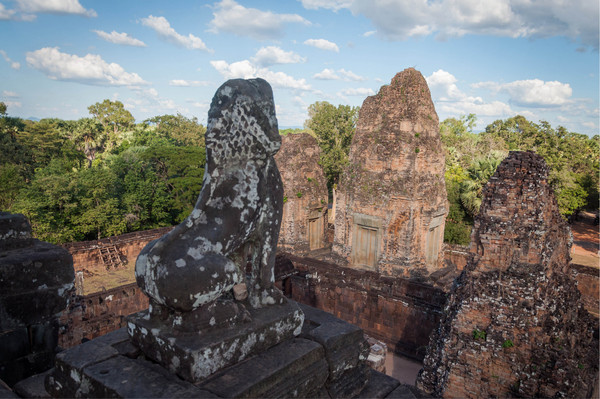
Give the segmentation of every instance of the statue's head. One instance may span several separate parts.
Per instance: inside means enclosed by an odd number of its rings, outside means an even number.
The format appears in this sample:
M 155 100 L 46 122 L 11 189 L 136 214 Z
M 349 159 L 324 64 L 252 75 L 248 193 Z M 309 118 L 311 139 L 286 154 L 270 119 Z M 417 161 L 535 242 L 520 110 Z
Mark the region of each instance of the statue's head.
M 206 135 L 207 156 L 217 163 L 225 162 L 238 159 L 256 159 L 274 155 L 279 150 L 281 143 L 275 112 L 272 89 L 266 80 L 258 78 L 249 80 L 239 79 L 233 79 L 226 82 L 219 88 L 213 98 L 208 115 L 208 125 Z

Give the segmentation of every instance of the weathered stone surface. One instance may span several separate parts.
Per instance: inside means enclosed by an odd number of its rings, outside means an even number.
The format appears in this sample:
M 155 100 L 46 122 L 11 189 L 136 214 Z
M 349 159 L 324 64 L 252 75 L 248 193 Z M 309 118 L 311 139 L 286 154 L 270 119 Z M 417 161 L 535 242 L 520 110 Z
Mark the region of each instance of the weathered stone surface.
M 598 348 L 597 321 L 593 321 L 581 302 L 580 294 L 568 270 L 572 237 L 566 221 L 560 216 L 554 195 L 547 181 L 548 169 L 542 158 L 534 153 L 512 152 L 501 164 L 485 188 L 480 213 L 475 221 L 471 244 L 471 257 L 453 288 L 439 327 L 432 335 L 422 370 L 417 378 L 417 386 L 435 396 L 472 398 L 517 396 L 522 397 L 590 397 L 598 379 Z
M 209 111 L 206 138 L 206 162 L 203 185 L 195 207 L 188 218 L 165 236 L 148 244 L 140 254 L 136 263 L 136 278 L 140 286 L 156 303 L 181 312 L 188 312 L 212 303 L 231 290 L 234 285 L 244 281 L 248 254 L 252 255 L 249 282 L 249 304 L 256 308 L 282 302 L 286 299 L 274 285 L 273 269 L 283 204 L 283 189 L 280 176 L 273 157 L 281 145 L 270 84 L 261 79 L 226 81 L 216 92 Z
M 128 326 L 132 342 L 142 350 L 145 355 L 163 365 L 171 371 L 192 382 L 198 382 L 219 370 L 236 363 L 252 355 L 263 351 L 300 333 L 304 318 L 302 312 L 294 302 L 287 302 L 282 305 L 275 305 L 260 309 L 252 309 L 250 313 L 251 321 L 231 327 L 225 326 L 221 328 L 202 331 L 185 332 L 173 329 L 170 323 L 164 323 L 156 318 L 148 317 L 148 310 L 131 316 Z
M 280 344 L 244 362 L 216 374 L 198 386 L 220 396 L 230 398 L 312 397 L 312 393 L 317 389 L 322 386 L 327 378 L 327 363 L 324 358 L 323 348 L 315 342 L 304 339 L 296 338 Z
M 13 214 L 6 212 L 0 212 L 0 250 L 3 251 L 31 246 L 33 242 L 31 227 L 26 217 L 21 214 Z
M 392 351 L 423 360 L 431 332 L 438 326 L 447 295 L 440 289 L 405 278 L 395 278 L 384 276 L 379 273 L 340 266 L 330 262 L 320 261 L 313 258 L 284 254 L 292 262 L 298 273 L 291 278 L 293 300 L 317 307 L 361 328 L 369 335 L 384 341 Z
M 14 392 L 18 394 L 18 396 L 25 398 L 49 398 L 51 397 L 48 393 L 45 388 L 45 380 L 48 374 L 50 374 L 53 370 L 52 368 L 46 372 L 34 375 L 23 380 L 14 385 Z
M 301 336 L 314 341 L 322 345 L 325 351 L 325 355 L 329 368 L 329 376 L 326 385 L 330 398 L 346 398 L 353 397 L 361 391 L 367 383 L 369 376 L 369 368 L 366 362 L 369 350 L 369 346 L 361 329 L 339 319 L 328 313 L 306 305 L 300 305 L 305 313 L 306 321 Z
M 0 283 L 0 377 L 11 385 L 29 376 L 51 368 L 58 339 L 58 316 L 67 306 L 70 293 L 73 288 L 74 273 L 71 255 L 62 248 L 31 238 L 31 226 L 23 215 L 0 212 Z
M 303 307 L 309 318 L 302 338 L 291 338 L 221 370 L 194 385 L 181 379 L 167 369 L 141 356 L 131 358 L 127 352 L 118 349 L 129 343 L 128 333 L 121 329 L 60 353 L 57 357 L 56 366 L 46 379 L 46 390 L 54 397 L 236 397 L 283 397 L 344 398 L 355 397 L 365 386 L 370 373 L 365 361 L 368 346 L 360 330 L 324 312 Z M 224 348 L 235 349 L 226 335 L 227 331 L 222 331 L 220 338 Z M 167 346 L 178 345 L 169 337 L 161 337 Z M 263 312 L 270 310 L 277 314 L 275 306 L 252 311 Z M 196 339 L 189 337 L 190 342 L 201 340 L 206 334 L 196 334 Z M 147 325 L 148 335 L 160 334 Z M 290 300 L 286 306 L 296 304 Z M 253 316 L 253 323 L 260 318 Z M 384 397 L 370 394 L 369 397 Z M 181 334 L 175 340 L 182 339 Z
M 400 385 L 399 381 L 383 373 L 371 369 L 368 383 L 365 387 L 356 398 L 358 399 L 381 398 L 387 397 L 387 395 Z
M 280 171 L 284 189 L 284 201 L 282 222 L 279 237 L 278 248 L 299 254 L 325 247 L 325 230 L 327 223 L 325 216 L 328 200 L 327 184 L 323 170 L 319 164 L 320 154 L 320 149 L 315 138 L 306 133 L 290 134 L 283 137 L 280 151 L 274 156 Z
M 19 396 L 12 391 L 12 389 L 1 380 L 0 381 L 0 398 L 19 398 Z
M 400 385 L 389 394 L 385 397 L 391 399 L 417 399 L 417 397 L 414 393 L 413 390 L 411 390 L 409 386 L 405 385 Z
M 352 266 L 377 271 L 386 275 L 412 277 L 428 275 L 442 265 L 443 230 L 448 207 L 447 203 L 444 176 L 444 158 L 439 133 L 437 116 L 426 81 L 417 70 L 410 68 L 397 74 L 388 85 L 382 86 L 378 94 L 367 98 L 361 107 L 355 135 L 351 146 L 348 166 L 342 175 L 336 200 L 335 233 L 333 251 Z

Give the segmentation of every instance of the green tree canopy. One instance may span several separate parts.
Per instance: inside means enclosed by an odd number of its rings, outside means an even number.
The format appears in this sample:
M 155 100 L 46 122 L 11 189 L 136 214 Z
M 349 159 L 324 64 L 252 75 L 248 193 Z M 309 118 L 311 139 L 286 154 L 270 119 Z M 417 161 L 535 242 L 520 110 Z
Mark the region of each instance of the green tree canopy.
M 337 107 L 325 101 L 311 104 L 308 109 L 308 114 L 309 118 L 305 123 L 305 127 L 311 130 L 314 134 L 321 149 L 321 156 L 320 163 L 324 170 L 330 188 L 339 182 L 339 178 L 341 173 L 348 162 L 348 158 L 350 147 L 355 130 L 358 117 L 359 107 L 353 107 L 346 105 L 338 105 Z
M 113 101 L 106 99 L 102 102 L 96 103 L 88 107 L 88 110 L 91 115 L 101 123 L 105 130 L 109 135 L 109 143 L 111 148 L 117 144 L 120 132 L 133 126 L 135 121 L 134 117 L 132 115 L 124 106 L 120 101 Z
M 177 115 L 164 115 L 158 116 L 145 120 L 144 122 L 152 124 L 156 127 L 154 131 L 156 135 L 173 141 L 175 145 L 184 146 L 193 146 L 204 147 L 204 136 L 206 129 L 203 125 L 199 123 L 196 117 L 190 119 L 178 113 Z

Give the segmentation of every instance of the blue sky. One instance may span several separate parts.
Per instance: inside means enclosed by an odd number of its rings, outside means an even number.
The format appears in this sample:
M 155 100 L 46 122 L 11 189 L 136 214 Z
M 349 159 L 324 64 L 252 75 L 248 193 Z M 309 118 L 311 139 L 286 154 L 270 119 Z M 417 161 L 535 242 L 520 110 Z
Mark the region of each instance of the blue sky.
M 521 114 L 534 121 L 544 120 L 590 136 L 599 133 L 599 5 L 597 0 L 337 0 L 236 1 L 68 0 L 0 0 L 0 101 L 7 103 L 9 116 L 73 119 L 89 116 L 87 107 L 106 98 L 122 101 L 138 122 L 156 115 L 180 113 L 206 122 L 208 107 L 216 89 L 228 78 L 264 77 L 273 86 L 280 127 L 301 127 L 307 117 L 307 106 L 319 100 L 336 104 L 359 105 L 401 70 L 415 66 L 428 81 L 440 120 L 474 112 L 478 118 L 478 131 L 494 120 Z

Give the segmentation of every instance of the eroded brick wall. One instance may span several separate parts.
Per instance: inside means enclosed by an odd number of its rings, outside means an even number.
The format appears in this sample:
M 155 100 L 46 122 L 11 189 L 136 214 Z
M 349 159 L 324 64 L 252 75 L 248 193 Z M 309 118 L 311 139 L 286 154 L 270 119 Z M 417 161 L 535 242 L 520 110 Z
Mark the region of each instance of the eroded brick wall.
M 292 299 L 325 310 L 346 321 L 361 327 L 367 334 L 384 342 L 395 352 L 422 360 L 431 331 L 437 326 L 445 300 L 445 292 L 431 286 L 401 278 L 392 278 L 373 272 L 340 267 L 334 264 L 309 258 L 303 258 L 287 254 L 282 254 L 293 263 L 299 273 L 291 278 Z
M 114 245 L 122 256 L 124 262 L 130 262 L 134 263 L 139 253 L 147 243 L 162 236 L 174 227 L 169 227 L 129 233 L 99 240 L 87 241 L 69 243 L 62 245 L 73 257 L 75 272 L 82 271 L 88 275 L 101 275 L 107 272 L 107 266 L 103 263 L 100 253 L 100 248 L 107 247 Z
M 59 345 L 64 348 L 68 348 L 80 344 L 83 339 L 92 339 L 120 328 L 126 325 L 125 317 L 132 313 L 148 308 L 148 298 L 135 283 L 132 283 L 105 291 L 83 296 L 73 296 L 68 310 L 63 313 L 60 320 L 62 326 L 59 336 Z

